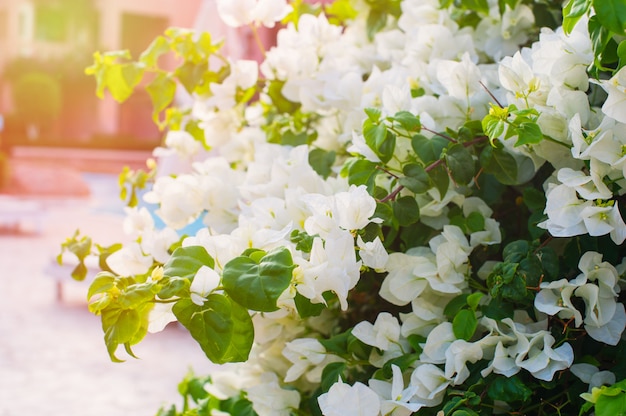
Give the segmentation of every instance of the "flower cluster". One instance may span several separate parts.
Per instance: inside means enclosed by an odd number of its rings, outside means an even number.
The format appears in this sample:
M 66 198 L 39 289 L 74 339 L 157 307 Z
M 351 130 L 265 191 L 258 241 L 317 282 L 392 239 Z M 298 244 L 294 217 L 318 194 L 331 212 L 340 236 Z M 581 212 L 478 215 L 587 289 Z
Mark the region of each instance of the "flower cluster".
M 537 28 L 536 17 L 549 12 L 531 1 L 340 0 L 324 9 L 267 0 L 218 1 L 218 10 L 227 25 L 273 25 L 285 18 L 275 46 L 266 52 L 263 62 L 220 60 L 222 67 L 198 81 L 192 106 L 172 117 L 164 145 L 154 155 L 188 161 L 179 172 L 158 175 L 143 199 L 166 226 L 159 228 L 145 206 L 129 208 L 124 230 L 137 241 L 107 255 L 107 267 L 90 288 L 91 310 L 103 316 L 107 347 L 113 359 L 118 345 L 130 346 L 175 319 L 185 326 L 210 359 L 225 367 L 205 380 L 203 395 L 193 398 L 206 414 L 400 416 L 414 414 L 462 414 L 575 412 L 604 398 L 598 389 L 626 376 L 626 362 L 618 351 L 626 324 L 626 314 L 621 294 L 626 227 L 622 215 L 626 168 L 625 58 L 608 61 L 597 48 L 598 27 L 603 28 L 606 49 L 621 39 L 613 26 L 606 28 L 601 5 L 565 6 L 563 26 Z M 199 221 L 191 236 L 176 231 Z

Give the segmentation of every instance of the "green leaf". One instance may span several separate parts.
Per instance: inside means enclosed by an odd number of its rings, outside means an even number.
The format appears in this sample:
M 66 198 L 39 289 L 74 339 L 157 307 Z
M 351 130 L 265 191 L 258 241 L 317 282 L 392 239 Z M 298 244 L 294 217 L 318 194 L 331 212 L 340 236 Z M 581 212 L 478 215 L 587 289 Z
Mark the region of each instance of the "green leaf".
M 206 62 L 196 63 L 187 61 L 175 70 L 174 74 L 189 94 L 193 93 L 202 81 L 207 68 Z
M 491 173 L 502 183 L 508 185 L 516 184 L 518 175 L 517 163 L 514 157 L 500 147 L 495 148 L 491 146 L 486 146 L 480 156 L 480 163 L 486 173 Z
M 342 25 L 346 22 L 355 18 L 359 14 L 353 7 L 350 0 L 336 0 L 331 3 L 326 5 L 325 6 L 325 13 L 328 17 L 330 22 L 338 25 Z
M 296 293 L 294 300 L 297 311 L 301 318 L 306 318 L 315 316 L 319 316 L 326 307 L 323 303 L 313 303 L 307 298 L 303 296 L 299 293 Z
M 348 179 L 349 183 L 355 185 L 366 185 L 368 188 L 373 187 L 376 175 L 381 171 L 377 169 L 377 163 L 366 160 L 352 159 L 354 160 L 348 162 L 346 166 L 347 167 Z
M 593 7 L 600 22 L 604 27 L 618 35 L 624 35 L 626 28 L 626 2 L 623 0 L 593 0 Z
M 88 290 L 87 297 L 88 302 L 93 296 L 98 294 L 102 294 L 107 292 L 115 286 L 116 276 L 111 273 L 107 272 L 99 272 L 96 276 L 92 282 Z
M 595 75 L 598 76 L 597 71 L 608 70 L 609 69 L 603 68 L 602 63 L 605 50 L 612 38 L 612 34 L 600 21 L 597 15 L 589 17 L 588 27 L 589 35 L 591 39 L 594 57 Z M 594 71 L 591 71 L 593 76 L 594 75 Z
M 188 294 L 191 282 L 190 280 L 186 278 L 175 277 L 167 278 L 167 277 L 158 282 L 163 285 L 162 289 L 158 293 L 159 298 L 164 299 L 169 299 L 175 296 L 184 296 L 184 294 Z
M 88 269 L 83 261 L 79 261 L 79 262 L 71 272 L 71 276 L 74 280 L 78 281 L 82 281 L 86 278 L 88 271 Z
M 394 215 L 398 222 L 400 226 L 408 226 L 417 222 L 420 218 L 420 214 L 419 207 L 414 197 L 408 196 L 403 196 L 394 201 L 392 206 L 393 208 Z
M 181 299 L 173 306 L 173 313 L 181 324 L 187 328 L 192 336 L 199 344 L 206 355 L 213 363 L 220 364 L 231 362 L 242 362 L 247 360 L 253 343 L 254 330 L 251 318 L 247 309 L 239 305 L 225 295 L 212 293 L 203 305 L 197 305 L 189 299 Z
M 284 81 L 279 81 L 275 80 L 270 82 L 267 92 L 272 102 L 279 114 L 284 114 L 286 113 L 291 114 L 300 108 L 301 104 L 299 103 L 293 102 L 284 97 L 282 93 L 282 89 L 285 83 Z
M 292 277 L 292 271 L 295 267 L 291 254 L 287 248 L 279 247 L 269 252 L 257 261 L 253 258 L 244 256 L 237 257 L 228 262 L 224 267 L 222 280 L 225 290 L 233 300 L 248 309 L 265 312 L 270 312 L 278 309 L 276 304 L 279 297 L 290 284 Z
M 589 9 L 593 0 L 569 0 L 565 6 L 563 10 L 563 28 L 566 34 L 570 34 L 576 24 L 580 19 Z
M 383 162 L 388 162 L 391 158 L 395 149 L 395 144 L 396 136 L 391 132 L 387 128 L 384 124 L 375 124 L 368 119 L 364 122 L 363 133 L 366 143 L 377 155 Z
M 504 248 L 503 253 L 503 258 L 505 262 L 518 263 L 522 260 L 527 257 L 529 252 L 530 248 L 528 241 L 522 240 L 518 240 L 510 243 Z
M 372 8 L 369 13 L 366 22 L 366 31 L 369 41 L 373 40 L 375 35 L 384 28 L 387 22 L 387 12 L 380 8 Z
M 516 401 L 526 402 L 532 395 L 532 390 L 523 383 L 518 376 L 514 376 L 510 377 L 504 377 L 502 376 L 496 377 L 488 387 L 487 393 L 490 398 L 494 400 L 499 400 L 507 402 L 518 402 Z
M 440 165 L 429 171 L 429 176 L 432 182 L 433 182 L 439 193 L 441 198 L 443 198 L 447 192 L 450 184 L 449 173 L 443 165 Z
M 393 116 L 393 121 L 397 123 L 405 130 L 409 133 L 418 132 L 421 130 L 421 122 L 419 116 L 413 114 L 407 111 L 400 111 Z
M 347 364 L 344 362 L 335 362 L 329 364 L 323 369 L 321 379 L 321 388 L 323 392 L 327 392 L 340 378 L 345 379 L 344 373 L 347 368 Z
M 472 311 L 476 311 L 480 302 L 484 296 L 484 293 L 480 292 L 474 292 L 467 297 L 467 303 L 469 307 L 470 307 Z
M 466 341 L 470 340 L 474 334 L 476 330 L 478 322 L 476 317 L 474 311 L 466 309 L 461 309 L 454 318 L 452 323 L 453 327 L 453 333 L 457 339 L 462 339 Z
M 164 276 L 171 277 L 179 277 L 192 281 L 198 271 L 202 266 L 206 266 L 210 268 L 214 268 L 214 260 L 208 253 L 204 247 L 200 246 L 190 246 L 186 247 L 180 247 L 175 250 L 169 260 L 164 266 Z
M 489 138 L 492 143 L 505 132 L 507 126 L 505 120 L 502 118 L 489 114 L 483 118 L 482 123 L 482 127 L 484 132 Z
M 150 68 L 157 67 L 159 57 L 166 53 L 170 51 L 170 45 L 168 40 L 163 36 L 157 36 L 152 42 L 149 46 L 139 57 L 139 61 L 145 65 Z
M 472 233 L 485 230 L 485 220 L 483 216 L 480 212 L 476 211 L 470 213 L 466 219 L 466 225 L 469 232 Z
M 445 160 L 453 180 L 460 185 L 465 185 L 472 181 L 475 172 L 474 165 L 474 159 L 467 149 L 461 144 L 456 143 L 449 147 L 445 156 Z
M 451 319 L 459 313 L 459 311 L 463 309 L 467 304 L 467 300 L 468 294 L 462 294 L 455 297 L 451 300 L 447 304 L 444 309 L 444 314 L 447 318 Z
M 127 351 L 131 356 L 130 346 L 135 344 L 141 340 L 147 331 L 147 325 L 143 324 L 142 321 L 147 321 L 147 314 L 152 305 L 140 309 L 122 309 L 117 306 L 104 309 L 101 314 L 105 343 L 111 360 L 115 362 L 122 362 L 115 355 L 118 345 L 125 345 Z
M 490 13 L 489 12 L 489 5 L 487 1 L 488 0 L 464 0 L 463 2 L 463 6 L 469 10 L 470 10 L 486 14 Z
M 403 172 L 405 176 L 399 179 L 399 184 L 417 194 L 426 193 L 432 186 L 430 178 L 422 166 L 414 163 L 408 164 L 403 167 Z
M 160 73 L 145 87 L 151 99 L 153 107 L 153 119 L 155 123 L 159 124 L 159 115 L 161 111 L 165 110 L 172 102 L 174 98 L 176 90 L 176 83 L 166 74 Z
M 309 152 L 309 163 L 315 172 L 319 175 L 325 179 L 329 177 L 332 172 L 332 168 L 335 162 L 337 155 L 334 150 L 328 151 L 321 149 L 314 149 Z
M 415 152 L 424 164 L 429 164 L 440 159 L 443 149 L 447 147 L 449 141 L 439 136 L 435 136 L 430 139 L 420 134 L 417 134 L 413 136 L 411 144 Z
M 522 122 L 515 130 L 518 136 L 518 140 L 516 142 L 514 146 L 516 147 L 521 145 L 532 144 L 537 144 L 541 142 L 543 138 L 543 135 L 540 128 L 538 124 L 534 122 Z
M 380 121 L 381 113 L 382 115 L 382 110 L 378 108 L 369 107 L 364 110 L 367 115 L 369 120 L 373 123 L 377 123 Z

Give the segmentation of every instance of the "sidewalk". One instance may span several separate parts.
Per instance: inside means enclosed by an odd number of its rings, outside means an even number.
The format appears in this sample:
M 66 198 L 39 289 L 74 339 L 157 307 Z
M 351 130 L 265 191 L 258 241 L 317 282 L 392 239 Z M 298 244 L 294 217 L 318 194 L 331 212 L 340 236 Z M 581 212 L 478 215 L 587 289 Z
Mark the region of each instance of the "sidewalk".
M 213 368 L 197 345 L 186 332 L 175 325 L 158 334 L 150 334 L 134 350 L 141 360 L 128 357 L 125 363 L 117 364 L 110 362 L 105 346 L 99 318 L 87 312 L 85 299 L 87 284 L 67 280 L 64 303 L 58 303 L 55 297 L 55 281 L 43 273 L 44 266 L 59 252 L 60 243 L 78 228 L 99 243 L 108 244 L 123 239 L 121 215 L 97 209 L 98 201 L 93 200 L 94 190 L 82 178 L 81 171 L 63 164 L 62 160 L 47 160 L 32 164 L 22 158 L 20 178 L 38 178 L 39 191 L 28 196 L 54 202 L 47 204 L 41 233 L 0 234 L 0 264 L 4 265 L 0 283 L 3 295 L 0 305 L 0 416 L 16 416 L 24 414 L 39 414 L 51 416 L 152 416 L 162 405 L 181 404 L 176 386 L 192 366 L 197 374 L 205 374 Z M 58 172 L 63 172 L 64 177 L 79 181 L 86 188 L 78 187 L 80 192 L 68 192 L 67 182 L 60 186 Z M 113 174 L 121 169 L 118 162 L 109 161 L 107 169 Z M 120 349 L 119 358 L 126 357 Z

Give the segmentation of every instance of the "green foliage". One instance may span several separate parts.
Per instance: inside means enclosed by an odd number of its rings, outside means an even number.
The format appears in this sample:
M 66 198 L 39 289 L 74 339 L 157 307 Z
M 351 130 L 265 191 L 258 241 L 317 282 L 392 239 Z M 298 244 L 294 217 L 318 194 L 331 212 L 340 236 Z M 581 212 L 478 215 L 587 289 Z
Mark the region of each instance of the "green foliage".
M 229 66 L 223 66 L 214 71 L 210 69 L 209 61 L 211 57 L 224 58 L 217 53 L 221 47 L 221 42 L 214 43 L 209 32 L 204 32 L 197 36 L 190 30 L 175 28 L 166 29 L 164 36 L 157 37 L 141 55 L 137 61 L 133 61 L 129 51 L 96 52 L 93 56 L 94 64 L 85 69 L 85 74 L 94 76 L 96 80 L 98 97 L 103 98 L 107 90 L 117 102 L 123 102 L 131 96 L 146 74 L 150 74 L 151 78 L 146 88 L 151 98 L 153 106 L 153 120 L 162 129 L 167 126 L 166 120 L 161 120 L 161 115 L 170 105 L 174 98 L 178 82 L 190 93 L 210 95 L 210 84 L 222 81 L 229 73 Z M 166 53 L 172 55 L 181 63 L 171 72 L 160 67 L 159 62 Z
M 223 275 L 224 288 L 231 298 L 248 309 L 264 312 L 270 312 L 278 309 L 276 304 L 279 297 L 291 282 L 294 267 L 291 254 L 287 248 L 281 247 L 267 253 L 257 250 L 231 260 L 224 266 Z
M 173 311 L 179 322 L 188 329 L 191 335 L 198 343 L 208 358 L 214 363 L 220 364 L 230 362 L 239 362 L 246 361 L 253 343 L 254 331 L 251 318 L 246 308 L 238 304 L 226 295 L 214 293 L 210 295 L 203 305 L 198 305 L 188 299 L 181 299 L 174 304 Z

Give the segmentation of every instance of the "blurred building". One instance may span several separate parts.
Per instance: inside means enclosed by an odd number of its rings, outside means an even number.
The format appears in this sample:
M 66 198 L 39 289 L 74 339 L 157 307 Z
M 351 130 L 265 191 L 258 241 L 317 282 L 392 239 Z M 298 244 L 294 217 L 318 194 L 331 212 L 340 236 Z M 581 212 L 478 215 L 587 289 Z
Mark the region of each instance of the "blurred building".
M 36 132 L 43 136 L 56 137 L 78 142 L 90 140 L 95 136 L 105 141 L 112 136 L 149 140 L 158 138 L 158 132 L 151 121 L 151 103 L 146 93 L 139 92 L 121 106 L 108 97 L 102 101 L 95 97 L 95 81 L 84 74 L 84 68 L 91 64 L 93 51 L 129 49 L 135 58 L 149 45 L 152 39 L 171 26 L 192 27 L 203 0 L 0 0 L 0 111 L 7 121 L 7 134 L 32 136 L 33 132 L 24 131 L 23 120 L 33 116 L 50 123 L 42 123 L 46 132 Z M 22 97 L 16 97 L 16 88 Z
M 221 23 L 217 13 L 216 0 L 0 0 L 0 112 L 5 118 L 5 139 L 35 144 L 50 141 L 60 141 L 69 146 L 96 142 L 106 147 L 109 142 L 114 147 L 125 141 L 134 143 L 139 147 L 151 147 L 160 140 L 160 134 L 151 119 L 152 107 L 148 94 L 140 88 L 124 104 L 118 104 L 107 94 L 104 100 L 97 99 L 95 92 L 96 86 L 94 78 L 84 74 L 84 69 L 93 63 L 93 52 L 128 49 L 135 58 L 159 35 L 168 27 L 188 27 L 211 32 L 213 38 L 222 38 L 226 41 L 223 52 L 234 58 L 262 59 L 261 54 L 249 27 L 230 28 Z M 261 40 L 267 48 L 273 45 L 277 28 L 260 30 Z M 304 0 L 310 3 L 329 3 L 330 0 Z M 33 120 L 38 127 L 37 131 L 32 131 Z

